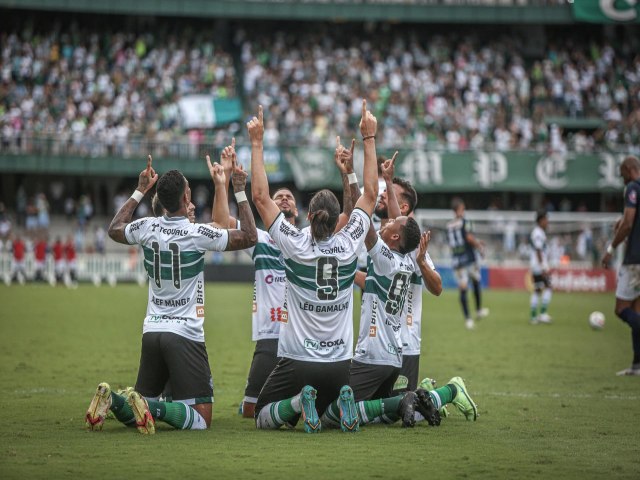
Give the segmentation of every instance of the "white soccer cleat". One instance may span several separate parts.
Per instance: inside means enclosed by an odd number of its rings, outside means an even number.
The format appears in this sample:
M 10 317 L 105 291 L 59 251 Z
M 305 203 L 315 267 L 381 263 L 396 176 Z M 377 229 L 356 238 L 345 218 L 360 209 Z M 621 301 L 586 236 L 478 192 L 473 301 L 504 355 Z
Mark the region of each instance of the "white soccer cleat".
M 538 321 L 539 323 L 548 324 L 552 323 L 552 318 L 547 313 L 543 313 L 538 316 Z
M 465 328 L 469 330 L 471 330 L 475 329 L 475 323 L 473 319 L 471 318 L 469 318 L 465 320 Z
M 485 307 L 477 311 L 476 315 L 478 319 L 486 318 L 489 314 L 489 309 Z
M 85 424 L 89 430 L 102 430 L 103 425 L 110 408 L 112 402 L 110 385 L 104 382 L 99 384 L 92 399 L 89 407 L 85 416 Z
M 619 376 L 640 376 L 640 368 L 635 368 L 631 367 L 617 372 L 616 375 Z

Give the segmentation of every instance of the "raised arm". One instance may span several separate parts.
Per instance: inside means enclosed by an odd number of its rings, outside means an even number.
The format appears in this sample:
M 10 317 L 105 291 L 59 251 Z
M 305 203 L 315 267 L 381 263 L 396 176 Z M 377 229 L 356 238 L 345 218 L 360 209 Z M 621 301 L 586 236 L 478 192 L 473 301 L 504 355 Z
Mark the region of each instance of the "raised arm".
M 402 215 L 398 200 L 396 196 L 394 186 L 393 188 L 394 167 L 398 152 L 396 151 L 391 159 L 384 162 L 381 168 L 386 187 L 387 205 L 387 214 L 389 219 L 394 219 Z
M 225 173 L 222 165 L 216 162 L 212 164 L 209 155 L 206 155 L 206 160 L 210 175 L 213 181 L 215 190 L 212 208 L 212 215 L 213 225 L 220 228 L 226 228 L 229 223 L 228 185 L 225 177 Z M 229 146 L 223 150 L 223 155 L 231 156 L 233 154 L 229 149 L 233 147 Z
M 225 176 L 225 191 L 228 192 L 231 179 L 233 173 L 234 165 L 237 161 L 237 157 L 235 149 L 235 138 L 233 136 L 231 146 L 233 149 L 233 156 L 224 155 L 224 149 L 221 155 L 220 163 L 223 168 Z M 237 228 L 237 219 L 229 215 L 226 228 L 234 229 Z M 216 221 L 213 218 L 213 210 L 212 213 L 212 221 Z
M 247 177 L 247 173 L 239 166 L 235 165 L 232 177 L 232 182 L 235 195 L 238 205 L 240 224 L 241 229 L 229 229 L 229 238 L 226 251 L 236 250 L 242 250 L 254 246 L 257 242 L 257 232 L 253 215 L 246 196 L 245 189 Z
M 341 174 L 343 186 L 343 210 L 336 225 L 335 232 L 339 231 L 347 223 L 353 209 L 354 202 L 360 197 L 360 192 L 357 179 L 353 169 L 353 154 L 355 146 L 355 139 L 352 139 L 351 148 L 347 149 L 341 144 L 339 135 L 336 139 L 337 146 L 334 157 L 335 162 Z
M 430 231 L 422 233 L 417 254 L 417 264 L 421 272 L 424 284 L 428 291 L 438 297 L 442 291 L 442 281 L 438 272 L 431 268 L 426 259 L 426 255 L 431 235 Z
M 158 179 L 158 176 L 152 167 L 152 158 L 149 154 L 147 162 L 147 168 L 140 173 L 139 178 L 138 186 L 130 198 L 124 204 L 116 214 L 113 219 L 109 227 L 108 233 L 110 238 L 119 243 L 128 244 L 125 235 L 125 228 L 131 221 L 132 215 L 139 203 L 147 192 L 153 187 Z
M 363 99 L 362 108 L 362 117 L 360 123 L 360 128 L 363 139 L 364 149 L 364 161 L 363 176 L 364 194 L 357 200 L 355 207 L 364 210 L 370 215 L 373 213 L 377 199 L 378 191 L 378 184 L 377 161 L 375 145 L 375 137 L 377 130 L 377 120 L 367 109 L 366 100 Z
M 269 229 L 281 211 L 269 195 L 269 184 L 264 166 L 263 151 L 263 137 L 264 133 L 263 112 L 261 104 L 258 110 L 258 117 L 254 117 L 247 123 L 247 127 L 251 143 L 252 199 L 264 224 L 266 229 Z

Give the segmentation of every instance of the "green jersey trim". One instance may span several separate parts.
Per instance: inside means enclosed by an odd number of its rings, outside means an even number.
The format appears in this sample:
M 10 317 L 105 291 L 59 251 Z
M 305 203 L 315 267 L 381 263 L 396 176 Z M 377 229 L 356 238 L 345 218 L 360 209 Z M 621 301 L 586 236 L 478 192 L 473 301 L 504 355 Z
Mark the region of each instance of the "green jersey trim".
M 188 279 L 196 276 L 200 273 L 204 271 L 204 258 L 201 258 L 199 261 L 191 265 L 180 267 L 180 278 L 184 279 Z M 172 280 L 173 278 L 172 266 L 161 266 L 160 276 L 161 280 Z M 154 267 L 152 263 L 145 261 L 144 266 L 150 278 L 154 278 Z
M 279 259 L 267 256 L 261 256 L 257 258 L 254 258 L 255 270 L 269 270 L 286 271 L 283 265 Z
M 273 256 L 279 258 L 281 254 L 280 250 L 263 243 L 257 243 L 254 248 L 253 254 L 252 255 L 252 259 L 259 255 L 264 255 Z
M 183 266 L 192 264 L 198 261 L 204 257 L 204 253 L 195 251 L 180 251 L 180 264 Z M 172 265 L 173 259 L 173 253 L 170 251 L 160 251 L 160 264 Z M 144 254 L 145 261 L 153 263 L 154 261 L 154 250 L 145 246 L 142 246 Z

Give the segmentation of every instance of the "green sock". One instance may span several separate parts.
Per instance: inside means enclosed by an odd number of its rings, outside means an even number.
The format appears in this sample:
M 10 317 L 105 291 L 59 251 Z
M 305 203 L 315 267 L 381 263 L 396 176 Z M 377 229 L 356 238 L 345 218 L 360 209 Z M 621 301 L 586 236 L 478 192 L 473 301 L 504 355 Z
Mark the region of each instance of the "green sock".
M 326 426 L 335 428 L 340 426 L 340 410 L 338 400 L 334 400 L 327 408 L 324 413 L 321 419 L 322 424 L 324 429 L 325 425 Z
M 163 421 L 177 429 L 191 429 L 194 422 L 194 416 L 191 407 L 181 402 L 170 402 L 148 401 L 149 409 L 150 412 L 155 419 Z
M 432 399 L 435 405 L 438 410 L 443 406 L 449 403 L 451 403 L 457 394 L 457 389 L 455 385 L 451 384 L 448 384 L 444 386 L 428 392 Z
M 116 393 L 112 391 L 111 393 L 112 403 L 110 409 L 114 414 L 117 420 L 129 426 L 135 425 L 135 417 L 131 408 L 126 401 L 125 397 Z
M 548 304 L 542 303 L 542 305 L 540 311 L 541 314 L 545 314 L 547 310 L 548 306 Z
M 299 395 L 295 395 L 297 396 L 291 398 L 280 401 L 276 403 L 275 407 L 280 418 L 285 423 L 299 415 L 300 411 L 296 412 L 293 405 L 292 406 L 292 401 L 296 398 L 299 404 Z
M 531 307 L 531 318 L 532 320 L 536 319 L 537 315 L 537 307 Z
M 358 402 L 358 412 L 361 424 L 373 423 L 375 421 L 381 421 L 384 423 L 393 423 L 399 419 L 398 410 L 403 397 L 403 395 L 399 395 L 394 397 L 382 399 L 370 400 Z

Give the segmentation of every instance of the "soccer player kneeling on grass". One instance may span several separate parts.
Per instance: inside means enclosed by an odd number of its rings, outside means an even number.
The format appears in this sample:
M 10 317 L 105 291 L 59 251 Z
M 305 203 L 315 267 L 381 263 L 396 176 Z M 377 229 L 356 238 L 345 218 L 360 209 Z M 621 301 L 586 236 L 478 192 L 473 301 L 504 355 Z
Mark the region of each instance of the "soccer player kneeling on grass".
M 346 226 L 333 234 L 340 214 L 339 201 L 331 191 L 323 190 L 314 195 L 309 205 L 310 228 L 300 230 L 285 220 L 284 215 L 270 196 L 263 158 L 263 115 L 261 106 L 258 113 L 247 125 L 252 147 L 252 193 L 254 203 L 273 240 L 281 251 L 284 259 L 287 288 L 277 356 L 282 357 L 262 388 L 255 407 L 257 428 L 272 429 L 294 424 L 302 416 L 305 432 L 314 433 L 321 431 L 320 416 L 331 402 L 340 397 L 343 422 L 346 430 L 356 431 L 350 414 L 356 410 L 353 395 L 348 385 L 353 336 L 352 313 L 352 287 L 357 265 L 357 253 L 369 228 L 378 190 L 377 165 L 375 149 L 376 119 L 367 109 L 364 100 L 360 127 L 364 144 L 364 193 L 357 202 Z M 355 174 L 351 173 L 350 183 L 356 183 Z
M 109 229 L 110 237 L 120 243 L 142 245 L 145 256 L 145 267 L 149 276 L 149 301 L 143 329 L 141 358 L 135 389 L 129 388 L 122 394 L 114 393 L 106 382 L 99 384 L 85 417 L 87 427 L 91 430 L 101 429 L 109 409 L 120 422 L 139 428 L 140 433 L 155 433 L 155 418 L 180 429 L 205 429 L 210 425 L 212 413 L 213 385 L 204 339 L 204 256 L 207 251 L 240 250 L 255 244 L 257 235 L 254 220 L 244 192 L 246 173 L 239 168 L 234 169 L 233 184 L 239 206 L 242 230 L 225 230 L 206 224 L 191 223 L 188 218 L 191 193 L 187 179 L 177 170 L 168 171 L 158 180 L 149 157 L 147 168 L 141 172 L 137 190 L 114 217 Z M 133 212 L 144 195 L 157 182 L 158 200 L 167 213 L 161 217 L 146 217 L 130 223 Z M 210 172 L 216 184 L 224 183 L 224 169 L 210 167 Z M 158 398 L 168 383 L 175 402 L 159 402 Z M 227 203 L 226 191 L 216 188 L 216 201 Z

